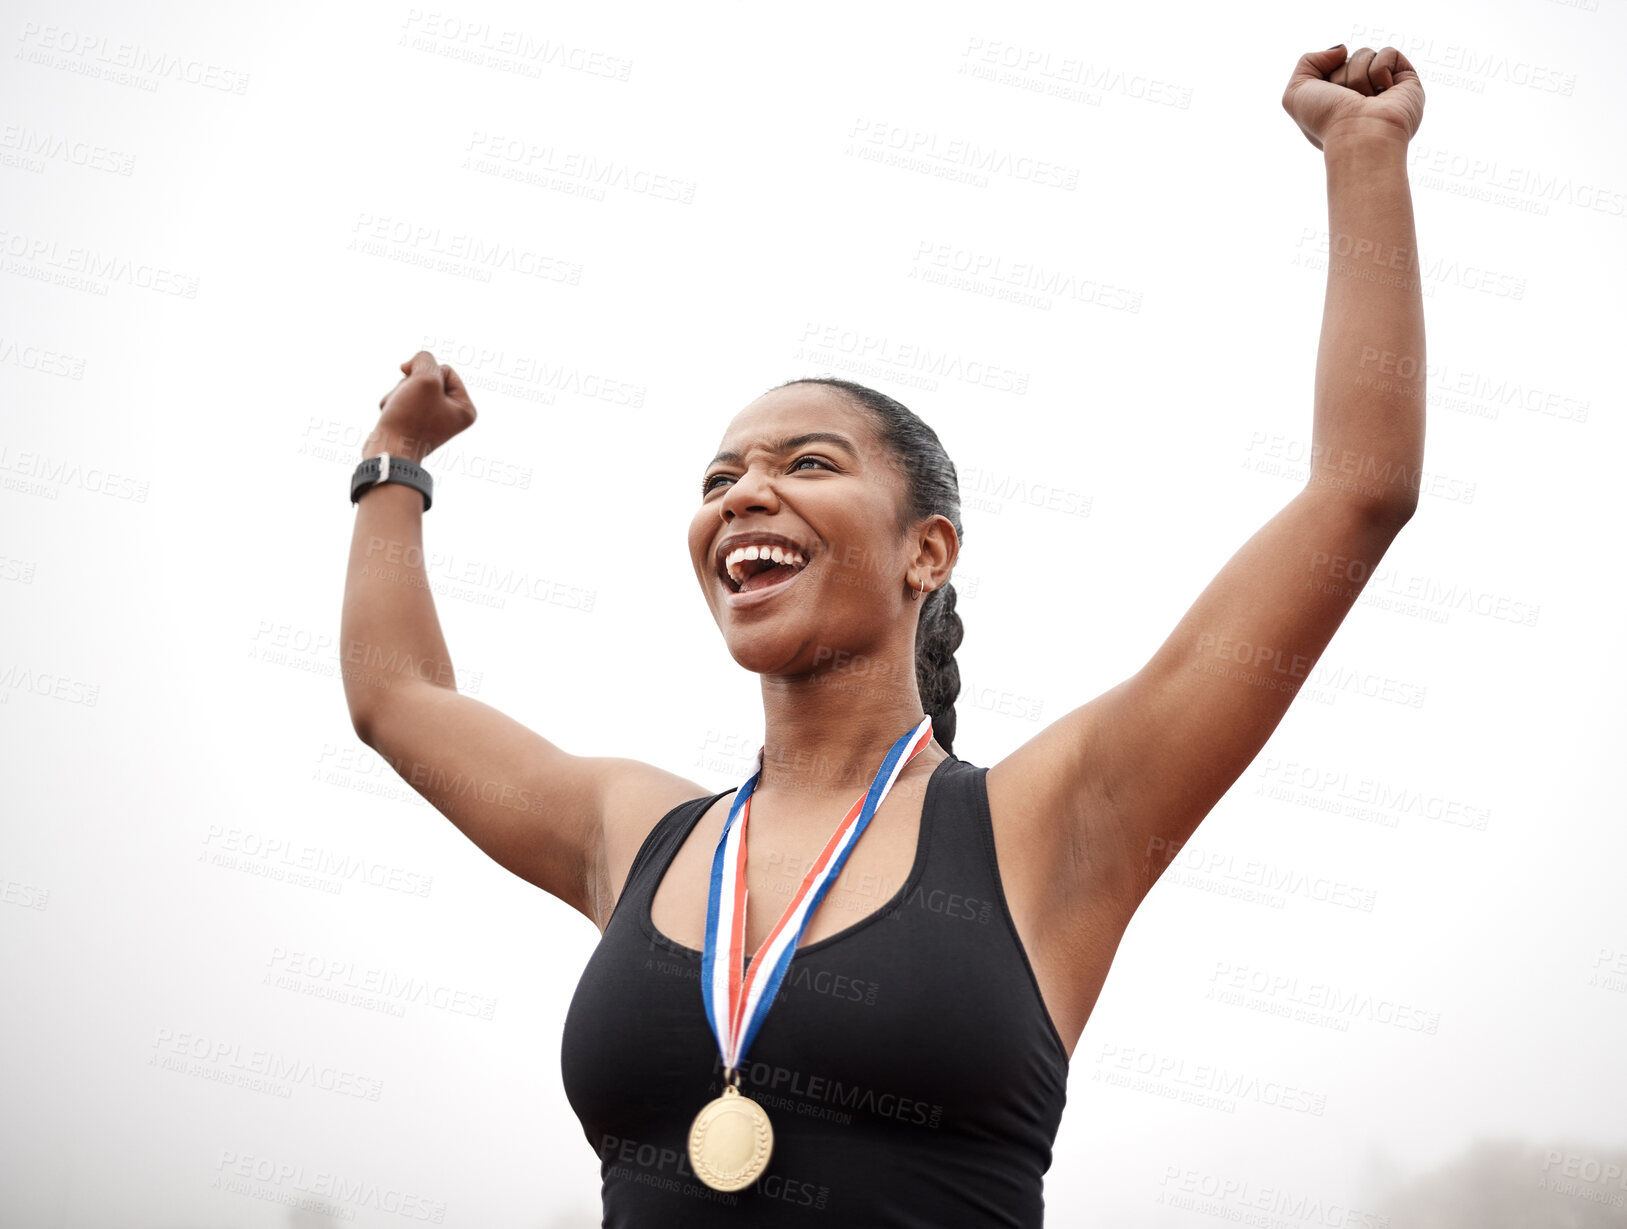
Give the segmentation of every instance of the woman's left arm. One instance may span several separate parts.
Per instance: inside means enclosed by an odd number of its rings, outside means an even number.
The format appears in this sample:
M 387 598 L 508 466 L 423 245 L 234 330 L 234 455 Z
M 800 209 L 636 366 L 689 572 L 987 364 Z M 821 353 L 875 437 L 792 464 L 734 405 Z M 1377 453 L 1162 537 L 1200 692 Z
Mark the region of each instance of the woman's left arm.
M 1304 489 L 1244 544 L 1213 579 L 1144 668 L 1101 696 L 1062 717 L 988 771 L 989 802 L 1053 875 L 1053 905 L 1106 898 L 1127 919 L 1182 845 L 1264 746 L 1395 536 L 1416 510 L 1424 441 L 1425 363 L 1423 307 L 1407 166 L 1407 144 L 1421 120 L 1423 97 L 1415 72 L 1395 48 L 1361 49 L 1346 61 L 1343 47 L 1300 57 L 1282 103 L 1326 161 L 1329 212 L 1328 276 L 1315 378 L 1310 471 Z

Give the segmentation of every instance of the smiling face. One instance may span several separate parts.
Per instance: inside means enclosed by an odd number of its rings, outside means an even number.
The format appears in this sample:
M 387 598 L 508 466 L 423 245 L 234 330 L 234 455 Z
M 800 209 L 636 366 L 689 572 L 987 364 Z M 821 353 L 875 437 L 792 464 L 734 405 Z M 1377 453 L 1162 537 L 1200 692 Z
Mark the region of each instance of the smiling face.
M 934 561 L 944 554 L 939 527 L 899 526 L 904 481 L 877 438 L 870 415 L 827 386 L 808 384 L 777 388 L 744 408 L 727 427 L 716 459 L 704 468 L 702 498 L 689 530 L 688 543 L 697 579 L 735 661 L 761 674 L 804 674 L 847 654 L 913 657 L 914 623 L 905 585 L 923 578 L 929 590 L 936 585 Z

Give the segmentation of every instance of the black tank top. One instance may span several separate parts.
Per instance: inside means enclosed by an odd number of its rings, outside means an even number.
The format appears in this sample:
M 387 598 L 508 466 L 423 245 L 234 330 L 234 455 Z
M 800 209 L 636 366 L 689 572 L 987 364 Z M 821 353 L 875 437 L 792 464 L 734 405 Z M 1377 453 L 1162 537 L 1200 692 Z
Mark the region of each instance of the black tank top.
M 1035 1229 L 1044 1221 L 1042 1186 L 1065 1101 L 1069 1063 L 1011 919 L 999 879 L 983 769 L 950 756 L 935 768 L 926 790 L 915 859 L 906 881 L 883 905 L 846 928 L 796 950 L 776 999 L 742 1061 L 741 1089 L 766 1109 L 775 1135 L 769 1167 L 753 1185 L 732 1193 L 713 1191 L 689 1167 L 686 1134 L 697 1111 L 722 1091 L 721 1063 L 698 983 L 702 954 L 657 932 L 650 914 L 655 891 L 685 838 L 722 793 L 680 804 L 652 829 L 631 866 L 622 895 L 574 993 L 563 1028 L 564 1089 L 601 1164 L 604 1229 L 816 1226 Z

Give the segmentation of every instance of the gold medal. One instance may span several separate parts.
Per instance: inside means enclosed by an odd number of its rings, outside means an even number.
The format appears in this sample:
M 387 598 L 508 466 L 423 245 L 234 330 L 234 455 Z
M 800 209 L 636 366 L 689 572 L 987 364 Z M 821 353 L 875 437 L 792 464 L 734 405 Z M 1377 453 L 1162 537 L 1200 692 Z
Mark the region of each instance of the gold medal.
M 725 1085 L 723 1093 L 703 1107 L 694 1119 L 689 1135 L 688 1148 L 692 1170 L 707 1186 L 720 1191 L 736 1191 L 753 1184 L 766 1168 L 773 1147 L 773 1133 L 766 1113 L 756 1101 L 741 1094 L 736 1086 L 731 1083 Z

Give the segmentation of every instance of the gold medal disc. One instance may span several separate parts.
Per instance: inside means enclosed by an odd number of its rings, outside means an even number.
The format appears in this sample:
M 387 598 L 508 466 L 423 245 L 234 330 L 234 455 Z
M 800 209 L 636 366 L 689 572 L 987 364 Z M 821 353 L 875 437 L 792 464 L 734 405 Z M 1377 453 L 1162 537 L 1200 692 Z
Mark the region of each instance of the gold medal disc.
M 730 1083 L 721 1095 L 703 1107 L 694 1119 L 689 1135 L 688 1148 L 691 1165 L 696 1175 L 708 1186 L 719 1191 L 736 1191 L 752 1184 L 765 1170 L 772 1151 L 773 1135 L 767 1114 L 756 1101 L 743 1095 Z

